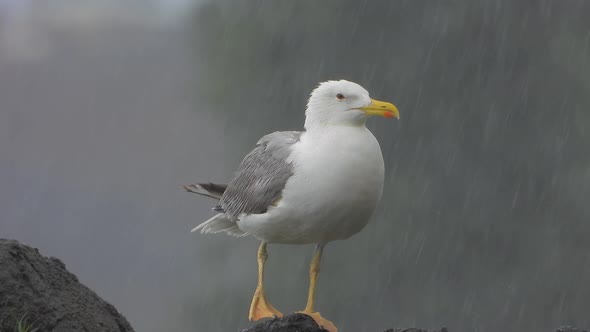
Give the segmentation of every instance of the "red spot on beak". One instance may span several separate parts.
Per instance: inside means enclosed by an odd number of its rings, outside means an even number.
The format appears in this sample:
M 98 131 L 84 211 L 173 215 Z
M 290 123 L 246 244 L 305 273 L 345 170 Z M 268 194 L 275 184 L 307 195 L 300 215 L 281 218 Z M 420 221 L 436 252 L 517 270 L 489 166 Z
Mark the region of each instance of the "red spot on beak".
M 385 112 L 383 116 L 386 118 L 392 118 L 394 117 L 394 113 L 392 112 Z

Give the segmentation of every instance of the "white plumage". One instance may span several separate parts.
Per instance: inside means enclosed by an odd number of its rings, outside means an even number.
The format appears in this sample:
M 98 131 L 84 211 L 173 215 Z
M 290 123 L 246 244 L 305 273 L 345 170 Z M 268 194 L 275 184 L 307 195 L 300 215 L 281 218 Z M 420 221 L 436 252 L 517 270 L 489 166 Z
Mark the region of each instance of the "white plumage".
M 227 186 L 220 198 L 220 206 L 224 211 L 194 228 L 204 233 L 224 232 L 235 236 L 252 235 L 267 243 L 286 243 L 293 244 L 322 243 L 347 238 L 361 230 L 367 223 L 381 197 L 384 174 L 383 158 L 378 142 L 365 125 L 368 115 L 398 116 L 397 109 L 391 104 L 372 100 L 366 90 L 356 83 L 342 80 L 323 82 L 311 94 L 306 112 L 305 132 L 276 132 L 262 138 L 241 164 L 235 177 Z M 210 197 L 219 197 L 218 192 L 208 193 L 207 188 L 218 190 L 222 186 L 198 184 L 186 190 Z
M 381 196 L 383 184 L 384 170 L 383 158 L 378 142 L 368 129 L 363 126 L 328 126 L 325 130 L 305 132 L 298 143 L 294 144 L 289 159 L 293 164 L 293 174 L 288 180 L 283 191 L 282 196 L 276 207 L 270 206 L 267 213 L 246 215 L 241 216 L 236 223 L 240 229 L 268 243 L 287 243 L 291 244 L 324 243 L 335 240 L 347 238 L 361 230 L 367 223 Z

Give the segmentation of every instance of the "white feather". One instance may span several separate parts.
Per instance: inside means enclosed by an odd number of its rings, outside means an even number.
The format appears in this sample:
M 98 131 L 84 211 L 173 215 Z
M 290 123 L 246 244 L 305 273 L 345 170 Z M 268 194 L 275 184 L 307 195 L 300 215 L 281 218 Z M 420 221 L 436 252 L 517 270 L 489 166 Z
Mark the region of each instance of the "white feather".
M 244 236 L 249 235 L 243 231 L 239 229 L 235 222 L 230 220 L 224 213 L 219 213 L 191 230 L 191 232 L 199 231 L 204 234 L 209 233 L 219 233 L 223 232 L 233 236 Z

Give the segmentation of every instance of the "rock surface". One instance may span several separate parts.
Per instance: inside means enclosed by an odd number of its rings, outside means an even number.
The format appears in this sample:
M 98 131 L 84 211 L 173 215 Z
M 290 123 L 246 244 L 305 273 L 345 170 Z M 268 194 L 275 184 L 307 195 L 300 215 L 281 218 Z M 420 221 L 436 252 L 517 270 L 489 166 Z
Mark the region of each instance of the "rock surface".
M 263 321 L 247 329 L 240 331 L 243 332 L 328 332 L 324 329 L 320 328 L 317 324 L 311 317 L 304 314 L 297 313 L 293 313 L 280 318 L 276 318 Z
M 13 240 L 0 239 L 0 331 L 14 331 L 17 322 L 25 317 L 27 322 L 32 324 L 39 332 L 126 332 L 134 330 L 125 318 L 110 304 L 101 299 L 97 294 L 79 282 L 75 275 L 66 270 L 65 265 L 59 259 L 44 257 L 37 250 Z
M 384 332 L 429 332 L 426 330 L 415 328 L 396 328 L 394 329 L 389 329 Z M 438 330 L 432 330 L 432 332 L 448 332 L 447 328 L 444 327 Z
M 326 332 L 326 330 L 319 328 L 315 321 L 310 317 L 306 315 L 298 313 L 293 313 L 280 318 L 275 318 L 258 323 L 247 329 L 240 331 L 243 332 Z M 384 332 L 430 332 L 426 330 L 415 328 L 396 328 L 387 330 Z M 555 332 L 588 332 L 585 330 L 568 326 L 564 326 L 555 330 Z M 431 332 L 448 332 L 447 327 L 443 327 L 436 330 L 431 330 Z
M 280 318 L 276 318 L 264 321 L 255 325 L 250 328 L 240 331 L 243 332 L 328 332 L 324 329 L 320 328 L 312 318 L 304 314 L 297 313 L 293 313 Z M 428 332 L 428 331 L 415 328 L 408 328 L 406 329 L 391 329 L 384 332 Z M 448 332 L 446 328 L 442 328 L 439 330 L 431 331 L 433 332 Z

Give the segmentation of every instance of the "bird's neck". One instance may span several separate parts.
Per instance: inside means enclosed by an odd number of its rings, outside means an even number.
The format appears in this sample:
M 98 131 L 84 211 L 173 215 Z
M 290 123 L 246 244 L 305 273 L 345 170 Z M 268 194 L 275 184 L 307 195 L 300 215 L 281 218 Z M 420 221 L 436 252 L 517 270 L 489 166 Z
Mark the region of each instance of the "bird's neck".
M 309 108 L 306 112 L 306 117 L 304 126 L 307 132 L 323 132 L 330 129 L 332 127 L 350 127 L 365 128 L 366 122 L 366 118 L 358 118 L 342 116 L 333 116 L 335 115 L 330 113 L 324 112 L 316 112 Z

